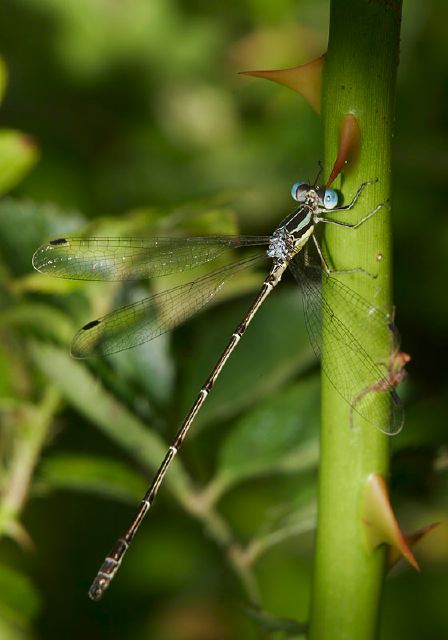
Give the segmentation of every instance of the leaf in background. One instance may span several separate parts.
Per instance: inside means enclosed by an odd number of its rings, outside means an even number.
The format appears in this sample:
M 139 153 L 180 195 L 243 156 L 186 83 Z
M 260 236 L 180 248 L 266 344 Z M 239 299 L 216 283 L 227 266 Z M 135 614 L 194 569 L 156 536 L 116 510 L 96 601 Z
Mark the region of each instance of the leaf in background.
M 158 337 L 133 349 L 129 349 L 118 353 L 107 359 L 118 375 L 130 382 L 136 382 L 141 389 L 149 399 L 154 399 L 165 404 L 172 395 L 175 375 L 175 366 L 170 353 L 170 341 L 169 334 L 165 333 Z
M 28 577 L 4 565 L 0 565 L 0 617 L 25 628 L 38 614 L 41 607 L 40 600 L 37 592 Z
M 71 405 L 126 451 L 152 471 L 158 467 L 166 451 L 166 445 L 158 435 L 148 428 L 101 385 L 100 380 L 95 378 L 85 365 L 71 358 L 66 350 L 34 341 L 31 345 L 31 351 L 35 364 L 40 370 L 56 387 Z M 165 482 L 180 500 L 188 488 L 188 478 L 178 458 L 173 461 Z
M 218 194 L 218 195 L 185 203 L 172 209 L 159 221 L 158 228 L 158 232 L 166 230 L 165 234 L 171 235 L 173 233 L 191 236 L 196 235 L 200 236 L 207 235 L 235 235 L 239 233 L 239 229 L 237 219 L 233 211 L 229 207 L 231 204 L 231 198 L 225 194 Z
M 279 387 L 299 370 L 310 364 L 314 359 L 301 313 L 299 296 L 297 290 L 285 290 L 274 292 L 257 314 L 223 371 L 198 418 L 200 424 L 226 419 L 233 416 Z M 242 302 L 218 309 L 198 322 L 199 328 L 193 344 L 185 345 L 184 350 L 188 349 L 191 355 L 183 376 L 182 397 L 184 410 L 195 398 L 205 378 L 220 355 L 227 340 L 247 310 L 251 301 L 246 298 Z
M 3 640 L 29 640 L 30 634 L 28 630 L 20 629 L 15 623 L 11 623 L 2 618 L 0 614 L 0 637 Z
M 28 0 L 28 4 L 37 6 L 40 13 L 51 17 L 51 24 L 57 25 L 54 41 L 54 54 L 63 68 L 65 73 L 76 78 L 89 78 L 92 82 L 108 70 L 110 66 L 119 62 L 123 65 L 127 58 L 132 60 L 139 55 L 147 59 L 148 55 L 154 55 L 166 46 L 167 39 L 179 19 L 171 3 L 163 0 L 154 0 L 148 4 L 147 0 L 133 0 L 115 5 L 91 0 Z M 179 27 L 179 38 L 184 32 Z
M 26 275 L 8 283 L 8 290 L 16 294 L 20 295 L 24 293 L 36 293 L 63 296 L 75 292 L 82 291 L 85 286 L 84 282 L 72 280 L 66 280 L 48 277 L 34 271 Z
M 147 484 L 141 476 L 130 470 L 128 466 L 120 462 L 110 459 L 84 455 L 58 454 L 46 459 L 41 463 L 36 484 L 39 490 L 43 484 L 43 489 L 65 489 L 96 494 L 111 498 L 135 505 L 145 492 Z
M 28 359 L 24 358 L 26 349 L 22 338 L 17 331 L 4 328 L 0 325 L 0 401 L 14 398 L 18 399 L 20 403 L 27 403 L 30 397 L 30 390 L 33 384 L 34 374 L 31 370 Z M 3 432 L 0 437 L 0 445 L 4 444 Z M 0 318 L 8 312 L 0 311 Z M 2 420 L 0 417 L 0 425 L 2 425 Z
M 288 389 L 268 398 L 263 404 L 241 418 L 224 441 L 219 456 L 218 473 L 215 479 L 219 486 L 222 483 L 227 487 L 245 479 L 265 474 L 303 470 L 314 467 L 318 460 L 318 443 L 320 380 L 318 376 L 314 376 L 298 383 Z
M 21 180 L 31 169 L 37 161 L 39 156 L 38 148 L 31 137 L 17 131 L 4 129 L 0 131 L 0 195 L 5 193 L 17 185 Z
M 281 634 L 275 637 L 296 638 L 302 638 L 305 636 L 307 629 L 307 625 L 294 620 L 276 617 L 269 613 L 260 609 L 253 607 L 245 606 L 244 610 L 249 617 L 253 620 L 263 629 L 269 632 Z
M 49 239 L 66 235 L 70 232 L 80 228 L 83 224 L 83 217 L 78 212 L 64 212 L 54 205 L 36 204 L 30 201 L 19 201 L 9 198 L 0 201 L 0 257 L 11 274 L 22 275 L 32 272 L 32 255 L 41 243 Z
M 138 593 L 145 593 L 147 598 L 153 594 L 158 598 L 160 593 L 168 590 L 185 593 L 189 589 L 192 580 L 202 575 L 204 558 L 208 552 L 204 547 L 204 537 L 198 534 L 197 528 L 184 527 L 181 522 L 175 523 L 179 526 L 164 526 L 163 520 L 154 518 L 151 523 L 151 527 L 142 530 L 133 542 L 133 552 L 129 554 L 123 566 L 123 576 L 122 589 L 136 597 Z
M 8 76 L 6 66 L 2 57 L 0 57 L 0 103 L 2 102 L 4 94 L 8 79 Z
M 267 512 L 266 517 L 262 525 L 247 545 L 245 551 L 246 560 L 252 567 L 265 554 L 275 547 L 286 541 L 297 538 L 302 535 L 315 530 L 317 515 L 317 501 L 316 494 L 317 490 L 316 473 L 306 475 L 302 474 L 295 490 L 294 499 L 287 503 L 278 505 Z
M 63 344 L 67 344 L 73 335 L 74 331 L 74 327 L 70 319 L 61 311 L 46 304 L 22 302 L 10 307 L 2 311 L 0 318 L 0 328 L 5 326 L 31 329 L 35 335 L 42 337 L 55 339 Z
M 277 532 L 281 529 L 300 526 L 305 521 L 315 520 L 317 509 L 317 486 L 315 469 L 310 472 L 301 474 L 300 479 L 294 492 L 293 498 L 287 502 L 276 505 L 267 512 L 265 520 L 257 533 L 257 536 L 269 534 L 273 532 Z
M 3 341 L 6 337 L 2 331 L 1 335 L 2 339 L 2 343 L 0 346 L 0 398 L 4 398 L 14 394 L 14 386 L 17 382 L 19 376 L 15 366 L 15 362 L 11 362 L 11 359 L 9 349 L 5 348 Z
M 439 394 L 435 394 L 407 407 L 406 407 L 404 428 L 400 434 L 395 437 L 391 438 L 391 442 L 393 453 L 407 448 L 412 448 L 442 446 L 446 446 L 446 430 L 447 426 L 446 415 L 446 405 L 447 389 L 443 388 Z

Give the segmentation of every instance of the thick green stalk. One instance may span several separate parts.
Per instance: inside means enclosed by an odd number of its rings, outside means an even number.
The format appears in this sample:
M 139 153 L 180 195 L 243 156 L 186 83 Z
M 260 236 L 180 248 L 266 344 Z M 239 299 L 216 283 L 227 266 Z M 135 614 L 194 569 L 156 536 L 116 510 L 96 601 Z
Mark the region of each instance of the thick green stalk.
M 309 636 L 311 640 L 369 640 L 376 637 L 384 570 L 384 552 L 382 548 L 371 552 L 367 546 L 362 520 L 363 500 L 369 475 L 375 473 L 386 476 L 388 469 L 388 436 L 369 426 L 358 429 L 349 429 L 349 407 L 323 375 L 322 388 L 322 418 L 318 529 Z M 366 189 L 354 211 L 343 215 L 348 222 L 355 222 L 381 202 L 386 202 L 390 196 L 390 157 L 401 10 L 401 0 L 331 0 L 329 48 L 324 70 L 323 99 L 323 117 L 325 172 L 327 177 L 337 153 L 340 124 L 347 112 L 356 115 L 361 131 L 361 151 L 356 169 L 339 184 L 347 203 L 362 182 L 378 178 L 379 183 Z M 388 309 L 391 302 L 390 207 L 386 206 L 356 231 L 326 225 L 325 242 L 334 269 L 361 268 L 378 277 L 372 278 L 360 273 L 337 276 L 374 306 Z M 385 332 L 385 354 L 388 348 Z

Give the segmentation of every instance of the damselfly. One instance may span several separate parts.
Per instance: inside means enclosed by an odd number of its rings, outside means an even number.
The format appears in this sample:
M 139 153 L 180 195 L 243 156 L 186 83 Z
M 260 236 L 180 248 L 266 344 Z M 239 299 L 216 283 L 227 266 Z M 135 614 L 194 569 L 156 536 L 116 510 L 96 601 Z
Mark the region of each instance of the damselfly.
M 302 289 L 306 322 L 313 349 L 322 360 L 323 370 L 342 397 L 350 404 L 352 412 L 386 433 L 393 434 L 399 431 L 403 422 L 403 410 L 386 366 L 381 364 L 389 354 L 384 352 L 384 336 L 393 336 L 391 319 L 388 314 L 373 306 L 333 276 L 336 272 L 329 269 L 315 234 L 318 223 L 327 223 L 355 230 L 381 209 L 382 203 L 354 224 L 328 218 L 328 212 L 343 212 L 353 208 L 364 188 L 375 181 L 362 183 L 351 202 L 345 206 L 338 206 L 338 196 L 335 190 L 301 182 L 294 183 L 291 194 L 300 205 L 283 220 L 271 236 L 198 237 L 181 239 L 157 238 L 62 238 L 51 241 L 37 250 L 33 258 L 33 265 L 39 271 L 63 278 L 106 281 L 139 279 L 187 270 L 215 259 L 226 250 L 244 247 L 268 247 L 261 256 L 250 256 L 188 283 L 119 309 L 87 324 L 76 335 L 71 346 L 72 355 L 81 358 L 97 353 L 109 354 L 141 344 L 171 329 L 208 303 L 221 288 L 226 280 L 266 256 L 272 260 L 271 268 L 254 301 L 231 337 L 221 356 L 206 380 L 167 452 L 132 522 L 104 561 L 88 593 L 93 600 L 100 599 L 120 566 L 122 559 L 155 497 L 172 460 L 180 448 L 193 422 L 222 369 L 260 307 L 277 284 L 288 267 Z M 311 266 L 307 250 L 310 237 L 320 258 L 321 266 Z M 331 354 L 322 349 L 322 333 L 331 334 Z M 378 343 L 378 353 L 369 353 L 363 345 L 365 335 L 370 345 Z M 325 299 L 320 291 L 323 280 L 326 293 Z

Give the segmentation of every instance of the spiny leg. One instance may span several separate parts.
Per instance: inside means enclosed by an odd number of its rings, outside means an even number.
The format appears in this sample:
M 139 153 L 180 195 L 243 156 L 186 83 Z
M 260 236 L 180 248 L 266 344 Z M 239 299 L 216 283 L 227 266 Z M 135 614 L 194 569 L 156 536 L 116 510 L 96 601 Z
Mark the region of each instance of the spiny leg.
M 358 273 L 362 273 L 372 278 L 376 278 L 378 276 L 371 273 L 361 267 L 349 269 L 339 270 L 334 270 L 330 269 L 317 239 L 315 235 L 313 234 L 312 238 L 321 261 L 323 269 L 328 276 L 342 274 Z
M 375 184 L 379 181 L 377 177 L 376 179 L 370 181 L 366 181 L 362 183 L 359 187 L 352 200 L 349 204 L 341 207 L 336 207 L 331 211 L 346 211 L 352 209 L 356 203 L 365 187 L 370 185 Z
M 317 218 L 317 222 L 322 222 L 351 229 L 355 229 L 362 225 L 365 222 L 379 211 L 386 203 L 381 203 L 360 220 L 356 223 L 352 224 L 340 221 L 332 220 L 322 217 Z

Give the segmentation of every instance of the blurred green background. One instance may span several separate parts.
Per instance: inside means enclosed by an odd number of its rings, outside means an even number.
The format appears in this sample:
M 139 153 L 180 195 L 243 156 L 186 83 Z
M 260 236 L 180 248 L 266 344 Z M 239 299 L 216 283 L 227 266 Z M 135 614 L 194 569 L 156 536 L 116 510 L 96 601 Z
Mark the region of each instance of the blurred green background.
M 269 233 L 291 208 L 288 188 L 297 179 L 314 177 L 321 150 L 319 118 L 299 96 L 277 85 L 236 75 L 240 70 L 294 66 L 320 55 L 326 48 L 330 3 L 316 0 L 256 0 L 221 3 L 173 0 L 2 0 L 0 7 L 0 278 L 0 377 L 1 453 L 0 637 L 5 640 L 25 638 L 219 640 L 286 637 L 286 630 L 264 635 L 244 606 L 257 591 L 265 610 L 277 617 L 306 621 L 312 565 L 319 420 L 319 371 L 308 345 L 297 288 L 287 280 L 261 311 L 220 379 L 110 591 L 99 605 L 88 601 L 87 589 L 105 553 L 127 524 L 168 441 L 251 298 L 261 274 L 253 272 L 237 279 L 219 303 L 172 333 L 139 348 L 87 364 L 70 359 L 67 346 L 78 327 L 108 310 L 178 282 L 176 278 L 134 285 L 58 281 L 32 272 L 33 250 L 52 237 L 82 233 L 103 236 L 236 233 Z M 381 639 L 448 638 L 448 498 L 447 342 L 448 300 L 445 281 L 448 234 L 446 179 L 448 171 L 448 53 L 446 41 L 448 6 L 444 0 L 406 0 L 404 6 L 394 142 L 393 208 L 396 316 L 404 350 L 413 356 L 402 394 L 407 406 L 407 427 L 393 440 L 392 497 L 400 521 L 409 532 L 437 520 L 442 524 L 417 547 L 421 575 L 400 563 L 386 580 Z

